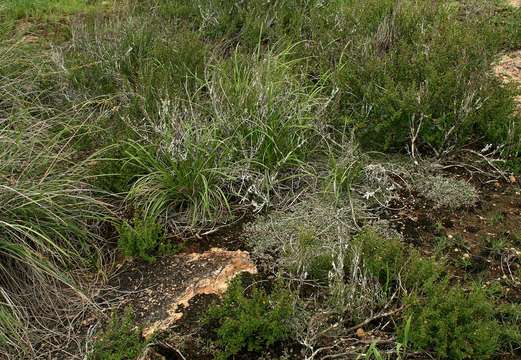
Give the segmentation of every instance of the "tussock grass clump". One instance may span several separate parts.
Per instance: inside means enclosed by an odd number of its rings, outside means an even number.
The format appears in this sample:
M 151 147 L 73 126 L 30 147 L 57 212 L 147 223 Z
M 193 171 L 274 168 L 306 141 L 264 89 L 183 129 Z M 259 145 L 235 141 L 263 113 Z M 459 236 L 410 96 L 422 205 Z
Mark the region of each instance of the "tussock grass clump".
M 298 62 L 286 60 L 287 54 L 270 54 L 252 59 L 244 59 L 238 54 L 209 67 L 205 79 L 198 79 L 201 89 L 186 100 L 165 98 L 158 103 L 158 111 L 154 114 L 148 114 L 144 122 L 128 117 L 125 123 L 132 132 L 133 140 L 124 142 L 126 161 L 121 163 L 136 171 L 130 180 L 127 199 L 129 203 L 154 217 L 176 218 L 173 226 L 207 226 L 228 220 L 234 209 L 251 200 L 251 195 L 264 203 L 261 207 L 266 206 L 271 193 L 284 178 L 301 172 L 310 156 L 319 147 L 322 134 L 320 119 L 321 111 L 325 105 L 320 85 L 308 87 L 292 72 Z
M 81 136 L 93 129 L 84 121 L 90 117 L 81 107 L 72 106 L 64 107 L 60 100 L 59 86 L 54 86 L 48 77 L 35 77 L 34 73 L 55 71 L 50 62 L 37 62 L 32 59 L 32 52 L 26 52 L 15 46 L 0 42 L 0 156 L 2 160 L 0 166 L 0 298 L 0 338 L 6 349 L 11 348 L 26 354 L 31 353 L 31 343 L 37 343 L 50 334 L 39 335 L 36 331 L 45 317 L 45 326 L 53 327 L 61 321 L 57 312 L 65 305 L 76 300 L 85 300 L 78 277 L 70 270 L 90 268 L 96 265 L 97 251 L 100 244 L 99 227 L 101 222 L 110 215 L 109 207 L 89 184 L 86 174 L 82 169 L 82 162 L 75 158 L 75 145 L 81 140 Z M 65 292 L 71 298 L 62 298 Z

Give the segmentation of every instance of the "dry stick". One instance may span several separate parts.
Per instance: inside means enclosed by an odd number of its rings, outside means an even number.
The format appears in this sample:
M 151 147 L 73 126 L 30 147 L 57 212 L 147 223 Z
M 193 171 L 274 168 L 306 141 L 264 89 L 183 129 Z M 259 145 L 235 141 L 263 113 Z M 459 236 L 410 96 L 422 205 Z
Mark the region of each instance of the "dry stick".
M 414 160 L 417 165 L 416 156 L 416 144 L 422 124 L 424 115 L 422 113 L 417 127 L 415 127 L 415 114 L 412 115 L 411 122 L 410 132 L 411 138 L 411 156 Z
M 352 332 L 357 330 L 357 329 L 362 327 L 377 319 L 387 317 L 396 313 L 400 312 L 404 307 L 405 306 L 400 306 L 400 307 L 390 311 L 380 313 L 376 315 L 366 319 L 360 323 L 345 330 L 348 332 Z
M 471 150 L 465 150 L 470 153 L 471 153 L 480 157 L 499 175 L 505 180 L 509 181 L 508 180 L 507 176 L 506 176 L 504 171 L 503 171 L 494 164 L 493 165 L 493 161 L 501 161 L 503 160 L 494 159 L 490 159 L 486 156 L 478 152 Z
M 359 340 L 350 345 L 354 346 L 360 344 L 366 346 L 363 348 L 367 348 L 367 345 L 376 344 L 387 344 L 394 343 L 394 339 L 373 339 L 371 340 Z M 359 353 L 360 349 L 358 348 L 353 349 L 353 350 L 335 354 L 327 355 L 321 358 L 324 359 L 330 359 L 343 358 L 346 356 L 351 355 L 357 353 Z M 389 353 L 395 353 L 395 350 L 393 350 Z

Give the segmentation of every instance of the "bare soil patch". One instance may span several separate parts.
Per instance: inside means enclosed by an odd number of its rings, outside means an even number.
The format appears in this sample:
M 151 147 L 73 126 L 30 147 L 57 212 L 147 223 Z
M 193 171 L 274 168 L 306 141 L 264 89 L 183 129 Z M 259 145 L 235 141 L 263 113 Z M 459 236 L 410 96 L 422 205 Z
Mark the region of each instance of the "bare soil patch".
M 505 83 L 514 83 L 521 87 L 521 50 L 516 50 L 518 51 L 511 52 L 502 56 L 498 63 L 495 65 L 494 70 L 497 76 Z M 518 105 L 518 108 L 521 112 L 521 96 L 517 96 L 516 101 Z M 517 3 L 517 6 L 521 6 L 521 0 L 513 0 L 513 2 Z
M 494 69 L 498 77 L 502 80 L 506 82 L 515 82 L 521 84 L 521 49 L 507 54 L 504 54 L 496 65 Z
M 486 286 L 495 283 L 501 285 L 505 299 L 513 302 L 521 301 L 521 280 L 519 276 L 521 269 L 521 189 L 519 185 L 505 184 L 496 182 L 481 187 L 481 199 L 475 208 L 452 211 L 432 211 L 432 206 L 420 199 L 407 205 L 397 214 L 393 215 L 396 227 L 404 234 L 406 241 L 411 242 L 427 256 L 440 256 L 448 260 L 450 273 L 456 278 L 468 278 L 481 279 Z

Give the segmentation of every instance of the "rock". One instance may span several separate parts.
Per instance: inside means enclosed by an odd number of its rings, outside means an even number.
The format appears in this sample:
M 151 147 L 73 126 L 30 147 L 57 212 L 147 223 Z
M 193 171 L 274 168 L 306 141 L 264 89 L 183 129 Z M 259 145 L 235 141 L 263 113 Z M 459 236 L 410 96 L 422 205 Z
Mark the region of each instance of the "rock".
M 181 307 L 185 309 L 189 307 L 189 301 L 197 295 L 206 294 L 222 295 L 227 290 L 229 282 L 237 275 L 243 272 L 247 272 L 253 274 L 257 272 L 255 265 L 250 260 L 248 253 L 241 251 L 227 251 L 220 249 L 214 248 L 207 252 L 200 254 L 191 254 L 190 262 L 200 262 L 211 263 L 213 257 L 224 257 L 228 260 L 224 267 L 218 269 L 201 278 L 187 288 L 169 307 L 167 311 L 168 315 L 165 319 L 159 320 L 147 327 L 143 331 L 143 337 L 148 338 L 156 332 L 165 330 L 182 317 Z
M 122 291 L 129 291 L 128 301 L 136 317 L 136 321 L 144 328 L 142 335 L 146 338 L 150 338 L 155 333 L 166 330 L 183 317 L 183 311 L 189 308 L 191 299 L 198 295 L 204 294 L 221 296 L 227 289 L 229 282 L 237 275 L 244 272 L 253 274 L 257 272 L 256 266 L 252 263 L 249 254 L 244 251 L 230 251 L 218 248 L 214 248 L 203 253 L 182 254 L 161 258 L 152 264 L 145 264 L 141 263 L 131 267 L 120 275 L 118 288 Z

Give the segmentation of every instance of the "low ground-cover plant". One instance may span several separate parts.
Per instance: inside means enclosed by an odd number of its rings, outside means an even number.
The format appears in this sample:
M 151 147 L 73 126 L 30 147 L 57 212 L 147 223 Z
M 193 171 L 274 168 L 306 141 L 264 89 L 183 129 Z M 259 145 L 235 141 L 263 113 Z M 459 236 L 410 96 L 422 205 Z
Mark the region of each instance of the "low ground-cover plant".
M 468 183 L 463 180 L 439 176 L 427 176 L 425 177 L 421 177 L 415 181 L 414 187 L 418 190 L 420 194 L 433 203 L 435 208 L 443 208 L 456 209 L 464 207 L 471 207 L 476 204 L 479 198 L 479 193 L 473 185 Z
M 413 295 L 407 300 L 410 306 L 405 314 L 412 318 L 410 337 L 410 342 L 414 348 L 433 351 L 439 359 L 487 359 L 499 351 L 499 324 L 496 320 L 494 305 L 481 289 L 472 289 L 468 291 L 458 286 L 450 286 L 446 283 L 440 283 L 429 288 L 420 290 L 426 297 L 421 301 Z
M 123 314 L 119 316 L 114 314 L 105 329 L 96 337 L 91 350 L 87 357 L 88 360 L 134 360 L 142 356 L 147 346 L 147 342 L 141 336 L 140 330 L 133 322 L 132 310 L 128 307 Z
M 135 217 L 131 224 L 125 221 L 120 225 L 118 231 L 119 237 L 118 242 L 118 246 L 124 255 L 129 257 L 133 256 L 140 257 L 147 261 L 151 262 L 155 259 L 152 255 L 164 238 L 164 229 L 154 218 L 146 217 L 142 219 Z
M 249 244 L 253 247 L 252 254 L 272 270 L 285 272 L 294 278 L 318 281 L 325 280 L 324 275 L 331 270 L 338 254 L 345 253 L 351 234 L 357 230 L 348 207 L 337 207 L 333 204 L 326 204 L 328 200 L 320 197 L 313 197 L 293 207 L 290 212 L 280 212 L 271 214 L 258 220 L 245 229 Z
M 283 288 L 276 287 L 269 293 L 257 285 L 253 284 L 246 288 L 239 277 L 232 282 L 222 303 L 211 307 L 206 314 L 205 322 L 215 328 L 215 332 L 217 337 L 216 342 L 222 351 L 218 354 L 218 359 L 229 359 L 243 351 L 253 353 L 268 350 L 279 342 L 290 339 L 293 332 L 292 318 L 295 314 L 293 295 Z

